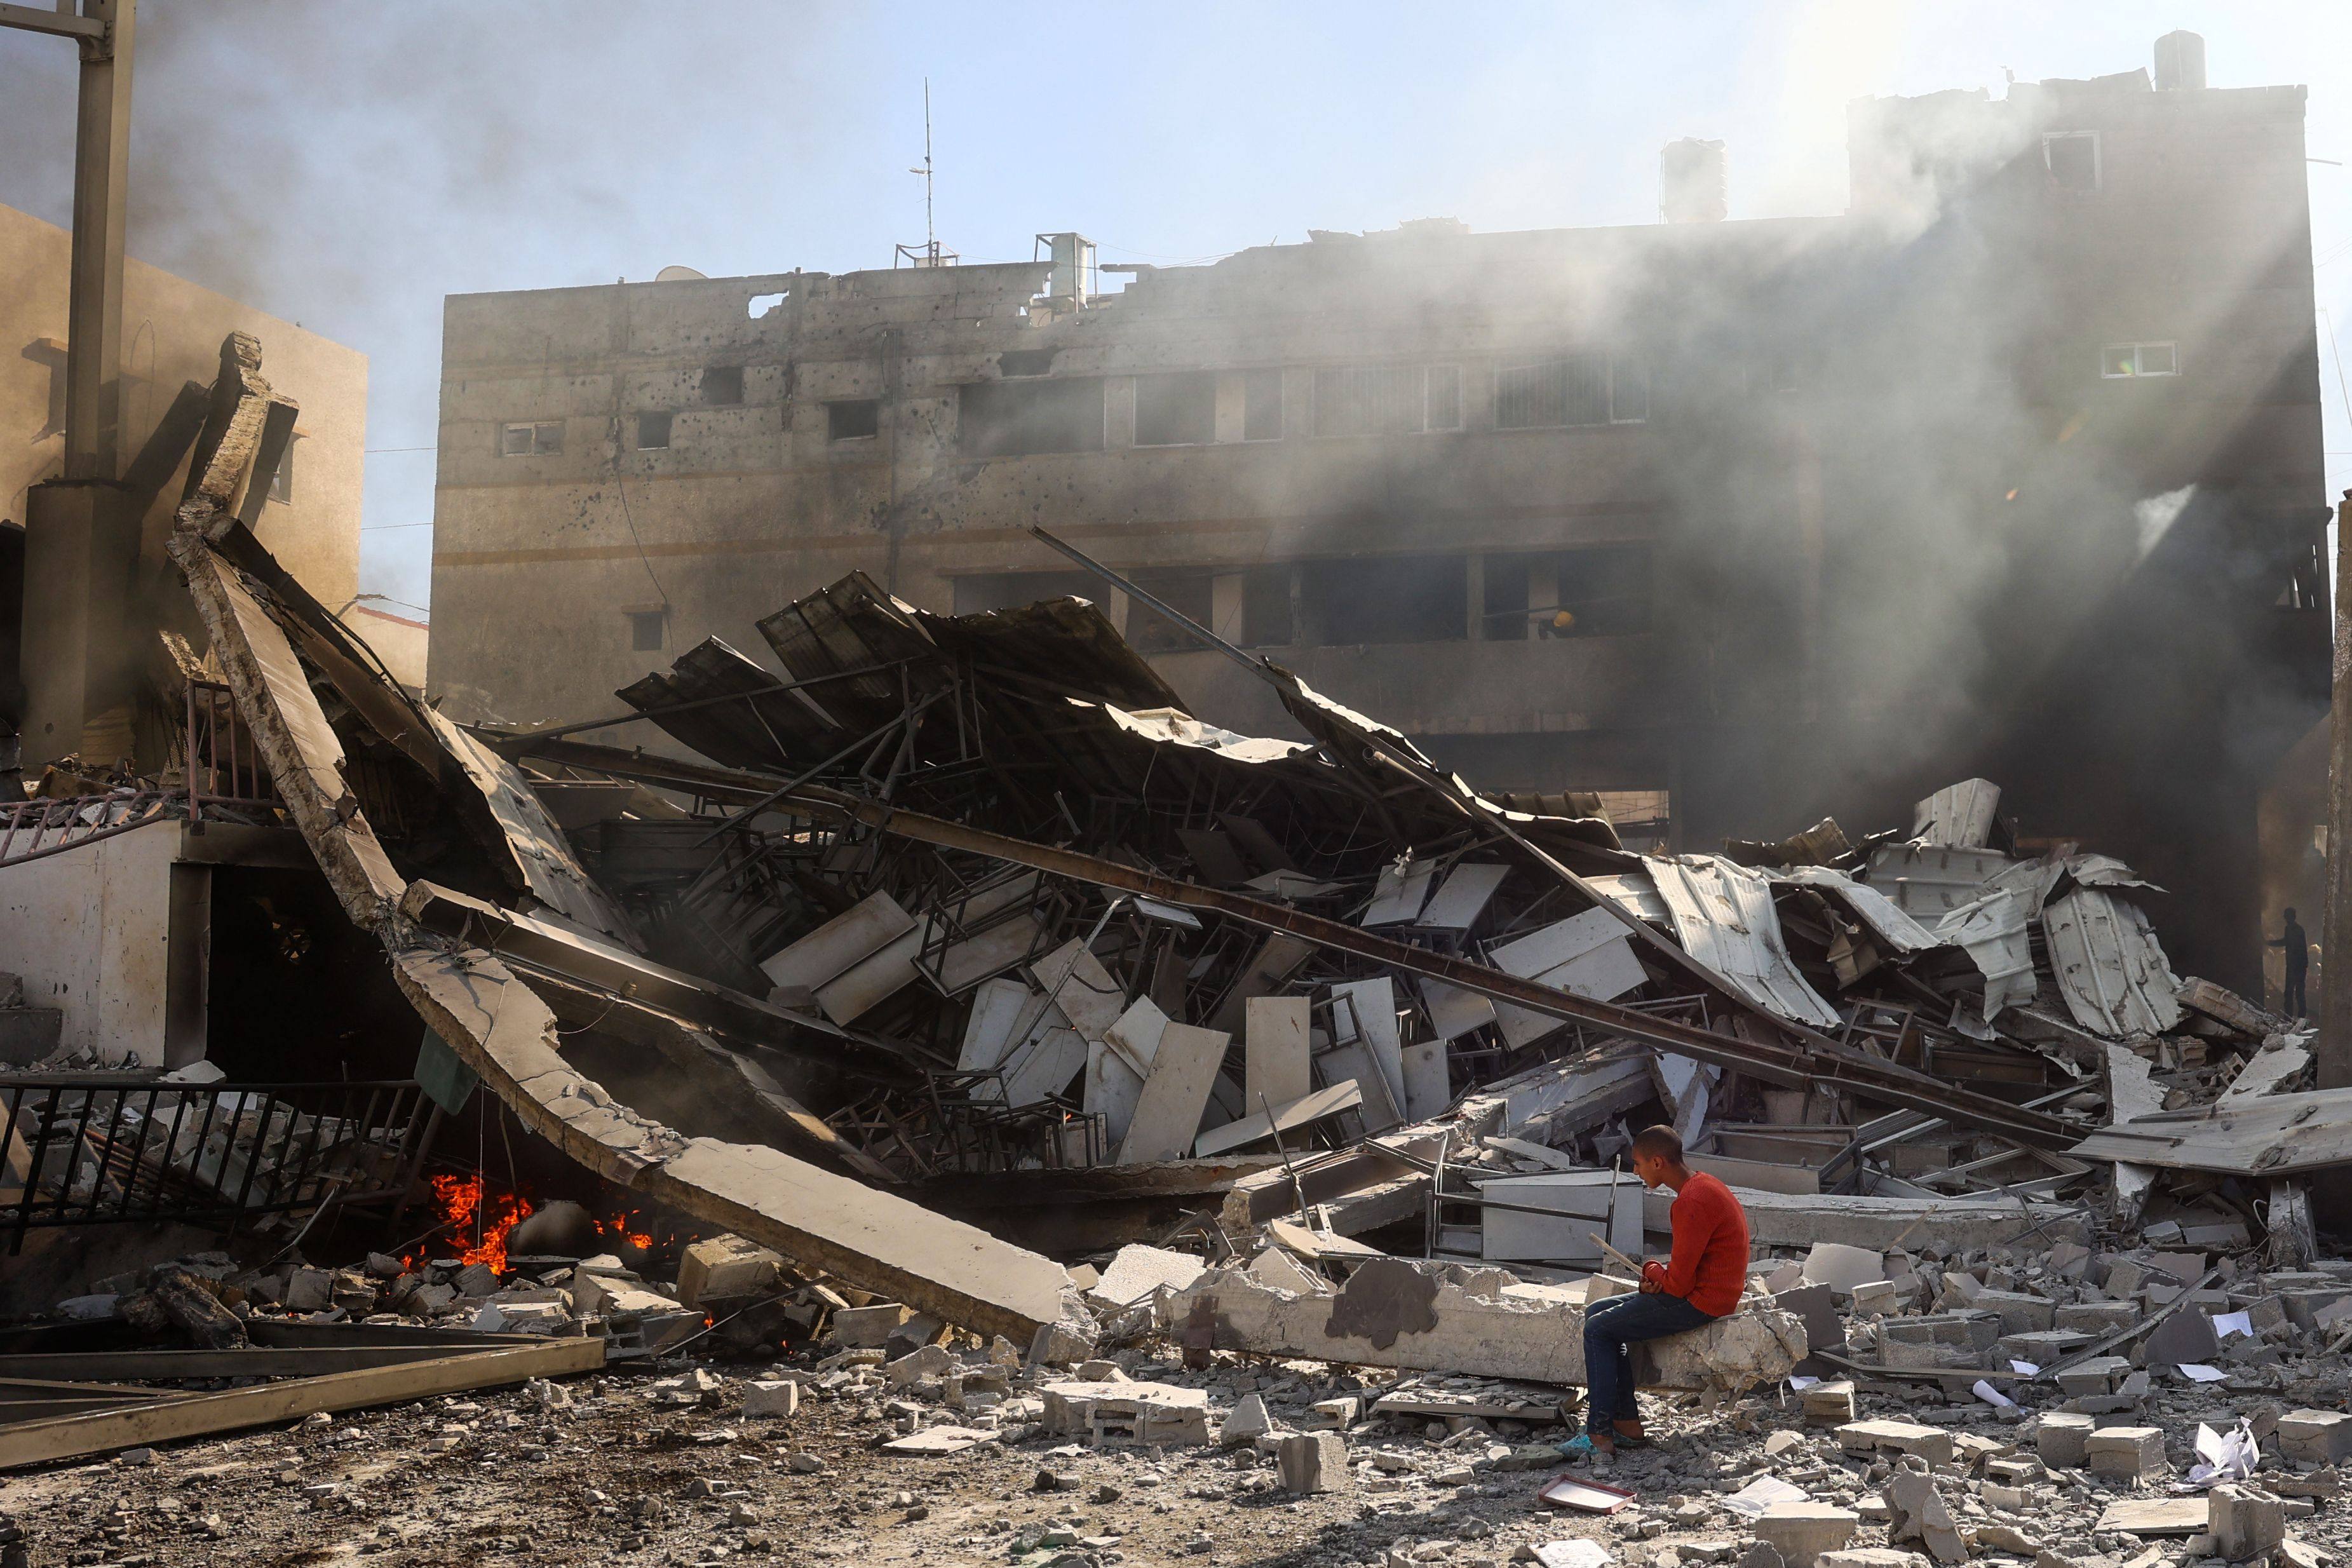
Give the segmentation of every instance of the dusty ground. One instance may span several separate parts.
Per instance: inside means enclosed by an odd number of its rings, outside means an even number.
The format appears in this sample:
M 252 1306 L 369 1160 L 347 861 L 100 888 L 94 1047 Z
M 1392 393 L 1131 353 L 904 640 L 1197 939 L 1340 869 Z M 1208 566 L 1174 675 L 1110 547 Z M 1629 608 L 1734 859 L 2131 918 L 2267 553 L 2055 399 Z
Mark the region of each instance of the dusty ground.
M 1759 1394 L 1706 1413 L 1685 1399 L 1657 1422 L 1662 1447 L 1621 1458 L 1605 1478 L 1643 1494 L 1635 1508 L 1601 1521 L 1544 1509 L 1534 1494 L 1555 1469 L 1517 1470 L 1507 1454 L 1566 1436 L 1566 1429 L 1475 1431 L 1444 1447 L 1423 1421 L 1363 1423 L 1349 1433 L 1350 1489 L 1300 1499 L 1280 1491 L 1272 1460 L 1244 1448 L 1077 1449 L 1044 1436 L 934 1459 L 881 1453 L 902 1390 L 853 1388 L 808 1399 L 791 1420 L 744 1420 L 735 1379 L 695 1405 L 668 1405 L 651 1370 L 572 1380 L 565 1411 L 527 1388 L 430 1402 L 12 1476 L 0 1482 L 0 1508 L 29 1530 L 36 1564 L 311 1563 L 362 1557 L 389 1564 L 718 1563 L 750 1555 L 783 1563 L 1327 1564 L 1429 1560 L 1465 1567 L 1527 1555 L 1533 1543 L 1590 1535 L 1622 1563 L 1662 1568 L 1738 1559 L 1753 1535 L 1721 1499 L 1761 1473 L 1780 1476 L 1821 1500 L 1865 1505 L 1882 1475 L 1816 1427 L 1767 1458 L 1765 1438 L 1801 1425 L 1795 1405 Z M 2093 1535 L 2098 1509 L 2116 1495 L 2165 1496 L 2160 1483 L 2121 1489 L 2065 1473 L 2037 1488 L 2032 1508 L 1998 1516 L 1984 1510 L 1974 1479 L 1956 1472 L 1940 1481 L 1964 1531 L 2004 1519 L 2060 1556 L 2190 1562 L 2182 1543 Z M 1256 1376 L 1278 1421 L 1350 1384 L 1345 1370 L 1226 1364 L 1202 1375 L 1221 1416 L 1245 1379 Z M 1864 1415 L 1920 1416 L 2033 1449 L 2021 1421 L 1913 1394 L 1865 1400 Z M 2217 1420 L 2231 1396 L 2162 1393 L 2149 1413 L 2181 1461 L 2199 1415 Z M 2352 1544 L 2342 1503 L 2330 1500 L 2288 1525 L 2292 1535 L 2333 1551 Z M 1077 1491 L 1034 1491 L 1040 1468 L 1077 1476 Z M 1129 1355 L 1135 1376 L 1176 1381 L 1187 1374 Z M 2282 1400 L 2241 1391 L 2237 1406 L 2293 1408 L 2297 1389 Z M 1885 1527 L 1864 1522 L 1853 1545 L 1885 1545 Z M 926 1424 L 957 1419 L 933 1406 Z

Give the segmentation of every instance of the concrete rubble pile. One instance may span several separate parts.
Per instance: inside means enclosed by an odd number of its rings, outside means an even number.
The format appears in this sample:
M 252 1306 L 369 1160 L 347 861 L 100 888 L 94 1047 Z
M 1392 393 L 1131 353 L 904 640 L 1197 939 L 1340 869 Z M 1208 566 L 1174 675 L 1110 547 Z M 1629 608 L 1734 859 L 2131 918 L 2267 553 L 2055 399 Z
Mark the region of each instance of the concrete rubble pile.
M 1624 1472 L 1685 1495 L 1613 1526 L 1646 1560 L 1893 1568 L 1907 1555 L 2128 1556 L 2174 1535 L 2228 1560 L 2299 1550 L 2281 1525 L 2332 1497 L 2352 1431 L 2338 1355 L 2352 1340 L 2352 1264 L 2325 1256 L 2307 1184 L 2352 1158 L 2352 1092 L 2311 1089 L 2309 1034 L 2216 984 L 2173 975 L 2149 916 L 2159 891 L 2079 845 L 2027 852 L 1983 779 L 1919 801 L 1909 827 L 1851 839 L 1835 822 L 1717 854 L 1628 852 L 1593 798 L 1483 796 L 1393 731 L 1230 647 L 1279 698 L 1301 738 L 1248 738 L 1205 722 L 1086 600 L 956 617 L 918 611 L 855 574 L 761 621 L 766 663 L 713 639 L 616 695 L 692 758 L 580 740 L 605 724 L 467 730 L 403 693 L 255 542 L 217 477 L 192 486 L 172 548 L 192 614 L 163 639 L 160 703 L 221 688 L 268 773 L 238 810 L 293 830 L 429 1034 L 418 1077 L 474 1086 L 598 1184 L 677 1219 L 677 1250 L 610 1247 L 594 1226 L 451 1252 L 437 1238 L 320 1268 L 302 1250 L 322 1201 L 287 1185 L 260 1259 L 207 1252 L 86 1282 L 61 1315 L 213 1352 L 305 1328 L 601 1342 L 613 1359 L 782 1357 L 739 1393 L 747 1419 L 847 1402 L 887 1420 L 880 1448 L 908 1458 L 1049 1444 L 1038 1487 L 1061 1489 L 1057 1453 L 1197 1449 L 1302 1498 L 1349 1488 L 1408 1502 L 1421 1480 L 1491 1499 L 1513 1470 L 1554 1470 L 1583 1379 L 1582 1315 L 1668 1245 L 1668 1204 L 1624 1169 L 1633 1132 L 1663 1121 L 1747 1206 L 1756 1250 L 1740 1310 L 1644 1350 L 1640 1380 L 1672 1395 L 1680 1458 L 1628 1454 Z M 175 1181 L 277 1194 L 273 1150 L 373 1145 L 371 1127 L 246 1096 L 185 1137 L 205 1072 L 123 1088 L 41 1079 L 11 1078 L 6 1211 Z M 133 812 L 191 809 L 194 731 L 178 779 L 49 770 L 43 819 L 126 831 Z M 110 1131 L 51 1162 L 42 1131 L 97 1106 Z M 651 1387 L 684 1409 L 734 1387 L 698 1366 Z

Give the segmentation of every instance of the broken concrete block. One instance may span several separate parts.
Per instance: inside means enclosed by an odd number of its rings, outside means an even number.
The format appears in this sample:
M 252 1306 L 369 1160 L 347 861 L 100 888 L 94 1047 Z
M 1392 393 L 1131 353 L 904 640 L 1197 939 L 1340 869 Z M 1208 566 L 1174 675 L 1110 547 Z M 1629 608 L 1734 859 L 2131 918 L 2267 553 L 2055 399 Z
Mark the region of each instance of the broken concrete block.
M 757 1380 L 745 1384 L 743 1395 L 743 1414 L 748 1418 L 788 1418 L 796 1415 L 800 1400 L 801 1387 L 797 1382 L 780 1380 Z
M 1066 1322 L 1040 1324 L 1032 1339 L 1027 1359 L 1031 1365 L 1062 1366 L 1073 1364 L 1092 1356 L 1096 1348 L 1095 1341 Z
M 2193 1306 L 2185 1306 L 2151 1331 L 2142 1342 L 2145 1365 L 2157 1366 L 2210 1363 L 2221 1347 L 2208 1314 Z
M 1162 1289 L 1182 1289 L 1200 1278 L 1207 1266 L 1195 1255 L 1140 1245 L 1129 1245 L 1120 1248 L 1097 1282 L 1085 1293 L 1089 1304 L 1098 1309 L 1113 1310 L 1136 1305 Z
M 860 1308 L 849 1308 L 835 1311 L 832 1321 L 833 1342 L 845 1348 L 882 1348 L 892 1334 L 913 1315 L 912 1309 L 899 1303 L 879 1303 Z
M 1871 1249 L 1829 1241 L 1814 1242 L 1805 1260 L 1803 1277 L 1807 1283 L 1829 1285 L 1841 1294 L 1850 1294 L 1860 1285 L 1885 1279 L 1883 1255 Z
M 890 1384 L 901 1387 L 940 1379 L 958 1364 L 956 1356 L 942 1346 L 933 1344 L 922 1346 L 904 1356 L 885 1363 L 884 1372 Z
M 677 1276 L 677 1295 L 681 1306 L 695 1307 L 709 1300 L 756 1295 L 772 1289 L 781 1281 L 784 1262 L 780 1254 L 732 1233 L 694 1241 L 683 1250 Z
M 2212 1537 L 2214 1553 L 2232 1563 L 2244 1562 L 2277 1547 L 2284 1540 L 2284 1501 L 2273 1494 L 2247 1485 L 2226 1482 L 2213 1486 L 2208 1494 L 2208 1533 Z
M 1900 1311 L 1908 1293 L 1893 1280 L 1867 1281 L 1853 1288 L 1851 1297 L 1852 1310 L 1858 1317 L 1893 1314 Z
M 1890 1548 L 1850 1548 L 1823 1553 L 1816 1559 L 1815 1568 L 1928 1568 L 1927 1558 L 1920 1553 Z
M 331 1304 L 334 1276 L 328 1270 L 306 1267 L 296 1267 L 289 1272 L 283 1293 L 283 1305 L 290 1312 L 306 1312 L 325 1310 Z
M 1309 1417 L 1301 1423 L 1302 1428 L 1338 1430 L 1343 1431 L 1357 1421 L 1362 1402 L 1355 1396 L 1343 1396 L 1334 1399 L 1318 1402 L 1311 1405 Z
M 1221 1446 L 1229 1447 L 1249 1445 L 1274 1431 L 1273 1423 L 1262 1397 L 1256 1392 L 1242 1395 L 1221 1427 L 1218 1439 Z
M 1939 1428 L 1893 1420 L 1868 1420 L 1840 1426 L 1834 1434 L 1843 1448 L 1851 1454 L 1885 1450 L 1917 1457 L 1932 1466 L 1951 1463 L 1955 1450 L 1953 1434 Z
M 1971 1305 L 1978 1310 L 1993 1311 L 1999 1316 L 2003 1335 L 2048 1331 L 2056 1327 L 2057 1305 L 2047 1298 L 2019 1292 L 1985 1290 L 1979 1292 Z
M 2116 1426 L 2092 1431 L 2085 1445 L 2087 1468 L 2095 1474 L 2114 1479 L 2136 1481 L 2161 1475 L 2165 1466 L 2163 1436 L 2159 1428 L 2141 1426 Z
M 1855 1385 L 1850 1379 L 1821 1383 L 1802 1392 L 1802 1406 L 1806 1424 L 1810 1426 L 1838 1426 L 1853 1422 L 1857 1414 Z
M 2036 1453 L 2042 1464 L 2061 1468 L 2080 1468 L 2086 1465 L 2088 1458 L 2087 1443 L 2095 1427 L 2092 1416 L 2067 1412 L 2052 1412 L 2042 1415 L 2036 1436 Z
M 2303 1408 L 2281 1416 L 2274 1431 L 2282 1456 L 2290 1460 L 2318 1465 L 2332 1465 L 2352 1457 L 2352 1415 Z
M 2133 1370 L 2128 1360 L 2122 1356 L 2106 1355 L 2090 1358 L 2057 1373 L 2056 1377 L 2061 1391 L 2071 1397 L 2111 1394 L 2119 1380 L 2129 1375 Z
M 1345 1442 L 1338 1433 L 1328 1431 L 1291 1435 L 1281 1439 L 1276 1454 L 1282 1489 L 1297 1495 L 1343 1489 L 1351 1484 Z
M 1362 1365 L 1396 1367 L 1548 1384 L 1582 1384 L 1582 1309 L 1570 1288 L 1528 1284 L 1503 1285 L 1494 1296 L 1475 1294 L 1438 1267 L 1400 1258 L 1376 1258 L 1363 1261 L 1332 1296 L 1303 1297 L 1267 1287 L 1240 1268 L 1214 1268 L 1165 1305 L 1171 1334 L 1191 1356 L 1223 1349 Z M 1642 1346 L 1636 1372 L 1646 1386 L 1740 1389 L 1785 1378 L 1806 1347 L 1803 1325 L 1793 1314 L 1753 1307 Z
M 1965 1561 L 1969 1553 L 1924 1460 L 1907 1456 L 1881 1489 L 1889 1511 L 1889 1542 L 1920 1542 L 1940 1564 L 1952 1565 Z
M 499 1281 L 498 1272 L 484 1262 L 474 1262 L 461 1268 L 449 1281 L 463 1297 L 486 1298 L 497 1292 Z
M 2144 1313 L 2136 1301 L 2092 1301 L 2057 1306 L 2053 1326 L 2058 1330 L 2085 1333 L 2100 1337 L 2128 1328 L 2139 1321 Z
M 1813 1568 L 1822 1554 L 1841 1551 L 1850 1543 L 1859 1525 L 1861 1517 L 1853 1510 L 1824 1504 L 1806 1502 L 1775 1504 L 1755 1521 L 1754 1531 L 1758 1539 L 1772 1546 L 1788 1568 Z

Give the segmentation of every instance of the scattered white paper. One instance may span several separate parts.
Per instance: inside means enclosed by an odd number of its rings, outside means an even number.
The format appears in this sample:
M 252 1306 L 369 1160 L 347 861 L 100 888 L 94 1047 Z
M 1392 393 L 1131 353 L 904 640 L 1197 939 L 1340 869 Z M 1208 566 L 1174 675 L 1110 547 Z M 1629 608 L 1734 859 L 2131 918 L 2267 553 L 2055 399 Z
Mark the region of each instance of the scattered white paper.
M 1801 1374 L 1791 1374 L 1787 1380 L 1791 1388 L 1801 1393 L 1819 1384 L 1822 1379 L 1818 1377 Z
M 2210 1321 L 2218 1337 L 2226 1339 L 2233 1335 L 2254 1336 L 2248 1310 L 2239 1310 L 2213 1316 Z
M 2179 1363 L 2177 1370 L 2196 1383 L 2211 1383 L 2224 1380 L 2228 1374 L 2222 1370 L 2199 1363 Z
M 1759 1518 L 1773 1505 L 1811 1500 L 1809 1494 L 1801 1488 L 1773 1477 L 1759 1477 L 1739 1490 L 1723 1499 L 1725 1506 L 1748 1519 Z
M 2037 1375 L 2041 1370 L 2039 1366 L 2027 1361 L 2012 1359 L 2009 1362 L 2011 1372 L 2026 1376 Z
M 1980 1379 L 1974 1384 L 1972 1391 L 1980 1398 L 1998 1408 L 2006 1409 L 2015 1408 L 2015 1402 L 2004 1394 L 1988 1380 Z
M 2259 1448 L 2247 1422 L 2242 1420 L 2234 1430 L 2225 1436 L 2200 1422 L 2195 1447 L 2200 1462 L 2190 1468 L 2182 1484 L 2189 1488 L 2207 1487 L 2219 1482 L 2243 1480 L 2252 1475 L 2260 1461 Z

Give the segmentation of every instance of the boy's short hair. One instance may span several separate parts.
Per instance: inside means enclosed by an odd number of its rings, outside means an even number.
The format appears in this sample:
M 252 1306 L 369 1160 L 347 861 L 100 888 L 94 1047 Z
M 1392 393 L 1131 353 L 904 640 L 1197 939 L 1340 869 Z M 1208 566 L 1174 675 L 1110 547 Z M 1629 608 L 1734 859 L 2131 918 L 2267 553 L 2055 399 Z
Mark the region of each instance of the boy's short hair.
M 1680 1137 L 1670 1125 L 1657 1124 L 1643 1130 L 1634 1136 L 1632 1146 L 1635 1152 L 1659 1157 L 1677 1166 L 1685 1163 L 1685 1149 Z

